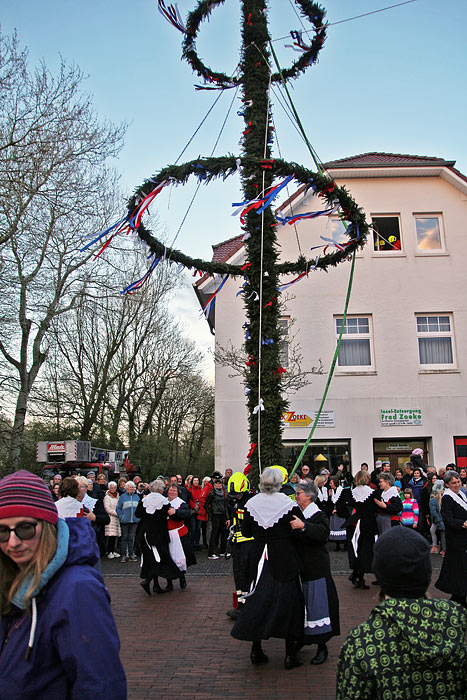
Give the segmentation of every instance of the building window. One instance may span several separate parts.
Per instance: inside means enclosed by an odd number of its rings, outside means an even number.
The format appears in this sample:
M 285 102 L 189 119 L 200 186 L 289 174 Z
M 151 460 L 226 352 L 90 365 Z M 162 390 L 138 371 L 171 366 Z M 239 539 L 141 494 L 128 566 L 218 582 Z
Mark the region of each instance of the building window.
M 280 366 L 288 369 L 289 361 L 289 318 L 280 318 L 279 321 L 279 331 L 280 335 L 279 354 L 279 358 Z
M 454 368 L 454 354 L 453 341 L 452 318 L 450 314 L 433 316 L 421 315 L 416 316 L 418 342 L 419 352 L 419 361 L 422 368 L 431 369 Z
M 418 253 L 429 253 L 443 250 L 443 241 L 441 219 L 440 215 L 426 214 L 414 214 L 416 234 L 416 241 Z
M 367 316 L 347 317 L 343 329 L 342 337 L 338 357 L 338 366 L 341 368 L 358 369 L 368 370 L 373 368 L 372 354 L 371 331 L 371 318 Z M 338 341 L 343 322 L 343 318 L 336 318 L 336 337 Z
M 399 217 L 395 215 L 386 216 L 372 215 L 373 232 L 374 240 L 374 252 L 398 252 L 402 250 Z

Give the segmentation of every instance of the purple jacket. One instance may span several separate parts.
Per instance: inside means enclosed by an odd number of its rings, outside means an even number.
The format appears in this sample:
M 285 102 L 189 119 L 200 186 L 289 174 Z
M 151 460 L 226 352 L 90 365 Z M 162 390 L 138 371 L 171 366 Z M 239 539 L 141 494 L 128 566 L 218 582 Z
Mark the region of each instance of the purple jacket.
M 119 638 L 110 607 L 109 596 L 102 577 L 93 567 L 99 557 L 94 533 L 89 522 L 82 518 L 69 518 L 58 522 L 58 551 L 44 573 L 36 596 L 37 622 L 29 659 L 24 659 L 31 633 L 32 616 L 24 612 L 21 593 L 13 600 L 16 604 L 11 613 L 0 618 L 0 698 L 11 700 L 85 700 L 126 700 L 126 679 L 119 657 Z

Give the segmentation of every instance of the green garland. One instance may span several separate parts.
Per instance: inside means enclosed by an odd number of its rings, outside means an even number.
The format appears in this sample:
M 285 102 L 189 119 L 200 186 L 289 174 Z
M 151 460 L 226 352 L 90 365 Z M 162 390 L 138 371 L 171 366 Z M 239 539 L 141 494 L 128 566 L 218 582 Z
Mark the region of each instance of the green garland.
M 329 205 L 337 199 L 344 214 L 345 220 L 352 224 L 349 234 L 350 245 L 343 251 L 337 250 L 319 258 L 317 262 L 302 256 L 294 262 L 287 261 L 277 265 L 278 274 L 299 274 L 308 270 L 312 265 L 325 271 L 329 266 L 336 266 L 356 250 L 364 245 L 369 228 L 363 212 L 345 188 L 336 186 L 332 192 L 325 192 L 323 196 Z M 237 159 L 233 156 L 214 158 L 201 158 L 179 165 L 171 165 L 166 167 L 140 187 L 129 201 L 129 212 L 133 212 L 136 207 L 136 202 L 150 193 L 156 185 L 166 180 L 184 185 L 192 175 L 202 177 L 208 182 L 220 176 L 225 177 L 234 173 L 237 169 Z M 175 263 L 179 263 L 190 269 L 200 270 L 205 273 L 214 274 L 228 274 L 232 276 L 244 276 L 241 266 L 209 261 L 188 256 L 176 249 L 164 246 L 141 222 L 138 232 L 140 238 L 146 242 L 153 253 L 160 257 L 164 256 Z M 295 163 L 274 159 L 270 171 L 274 176 L 283 177 L 294 173 L 296 182 L 306 185 L 312 183 L 319 191 L 327 188 L 333 181 L 319 173 L 313 172 Z M 241 165 L 247 172 L 253 171 L 261 165 L 257 160 L 246 156 L 240 159 Z M 359 237 L 355 240 L 354 235 L 358 225 Z

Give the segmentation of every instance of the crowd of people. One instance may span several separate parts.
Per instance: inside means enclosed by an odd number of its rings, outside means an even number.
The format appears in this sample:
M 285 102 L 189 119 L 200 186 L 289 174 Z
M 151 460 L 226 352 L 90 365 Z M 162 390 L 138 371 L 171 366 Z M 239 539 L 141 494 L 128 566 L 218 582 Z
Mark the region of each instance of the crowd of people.
M 459 698 L 467 685 L 467 472 L 452 465 L 438 469 L 424 465 L 422 451 L 416 450 L 402 468 L 391 472 L 390 463 L 377 461 L 372 472 L 365 463 L 353 477 L 341 464 L 332 475 L 326 468 L 314 476 L 307 464 L 291 476 L 278 464 L 262 470 L 257 492 L 244 474 L 229 469 L 204 477 L 160 476 L 147 484 L 138 476 L 107 482 L 103 474 L 55 476 L 47 488 L 40 478 L 23 470 L 0 480 L 0 565 L 1 629 L 8 658 L 17 660 L 24 647 L 25 663 L 18 663 L 11 678 L 0 669 L 0 697 L 18 698 L 67 697 L 95 697 L 108 678 L 89 669 L 94 655 L 105 653 L 112 672 L 113 698 L 125 698 L 125 675 L 118 659 L 119 641 L 101 571 L 101 557 L 122 562 L 140 561 L 141 587 L 148 596 L 174 591 L 174 580 L 184 591 L 188 566 L 196 563 L 196 552 L 206 547 L 209 560 L 232 557 L 236 605 L 226 612 L 233 621 L 232 637 L 251 642 L 250 659 L 253 666 L 269 662 L 262 642 L 274 636 L 285 640 L 284 668 L 290 670 L 302 666 L 300 651 L 305 645 L 317 645 L 311 664 L 320 665 L 328 659 L 328 640 L 340 634 L 338 594 L 331 573 L 329 549 L 346 550 L 351 571 L 349 578 L 355 589 L 369 589 L 364 576 L 372 572 L 380 589 L 380 600 L 366 621 L 350 632 L 340 651 L 337 676 L 337 699 L 410 697 L 415 687 L 418 697 Z M 451 596 L 451 600 L 429 600 L 425 595 L 431 579 L 431 555 L 441 555 L 441 570 L 434 586 Z M 79 608 L 90 586 L 96 607 L 82 615 Z M 44 657 L 37 650 L 45 647 L 51 651 L 46 675 L 39 672 Z M 93 639 L 84 650 L 72 640 L 84 639 Z M 66 619 L 59 618 L 66 598 Z

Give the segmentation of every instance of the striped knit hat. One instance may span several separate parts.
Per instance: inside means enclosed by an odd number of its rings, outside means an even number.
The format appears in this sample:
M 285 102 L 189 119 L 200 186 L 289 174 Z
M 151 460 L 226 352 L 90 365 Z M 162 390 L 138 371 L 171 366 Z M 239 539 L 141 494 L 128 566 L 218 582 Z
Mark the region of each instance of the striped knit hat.
M 0 479 L 0 519 L 23 516 L 34 518 L 56 524 L 58 519 L 58 513 L 50 491 L 40 477 L 26 470 L 21 470 Z

